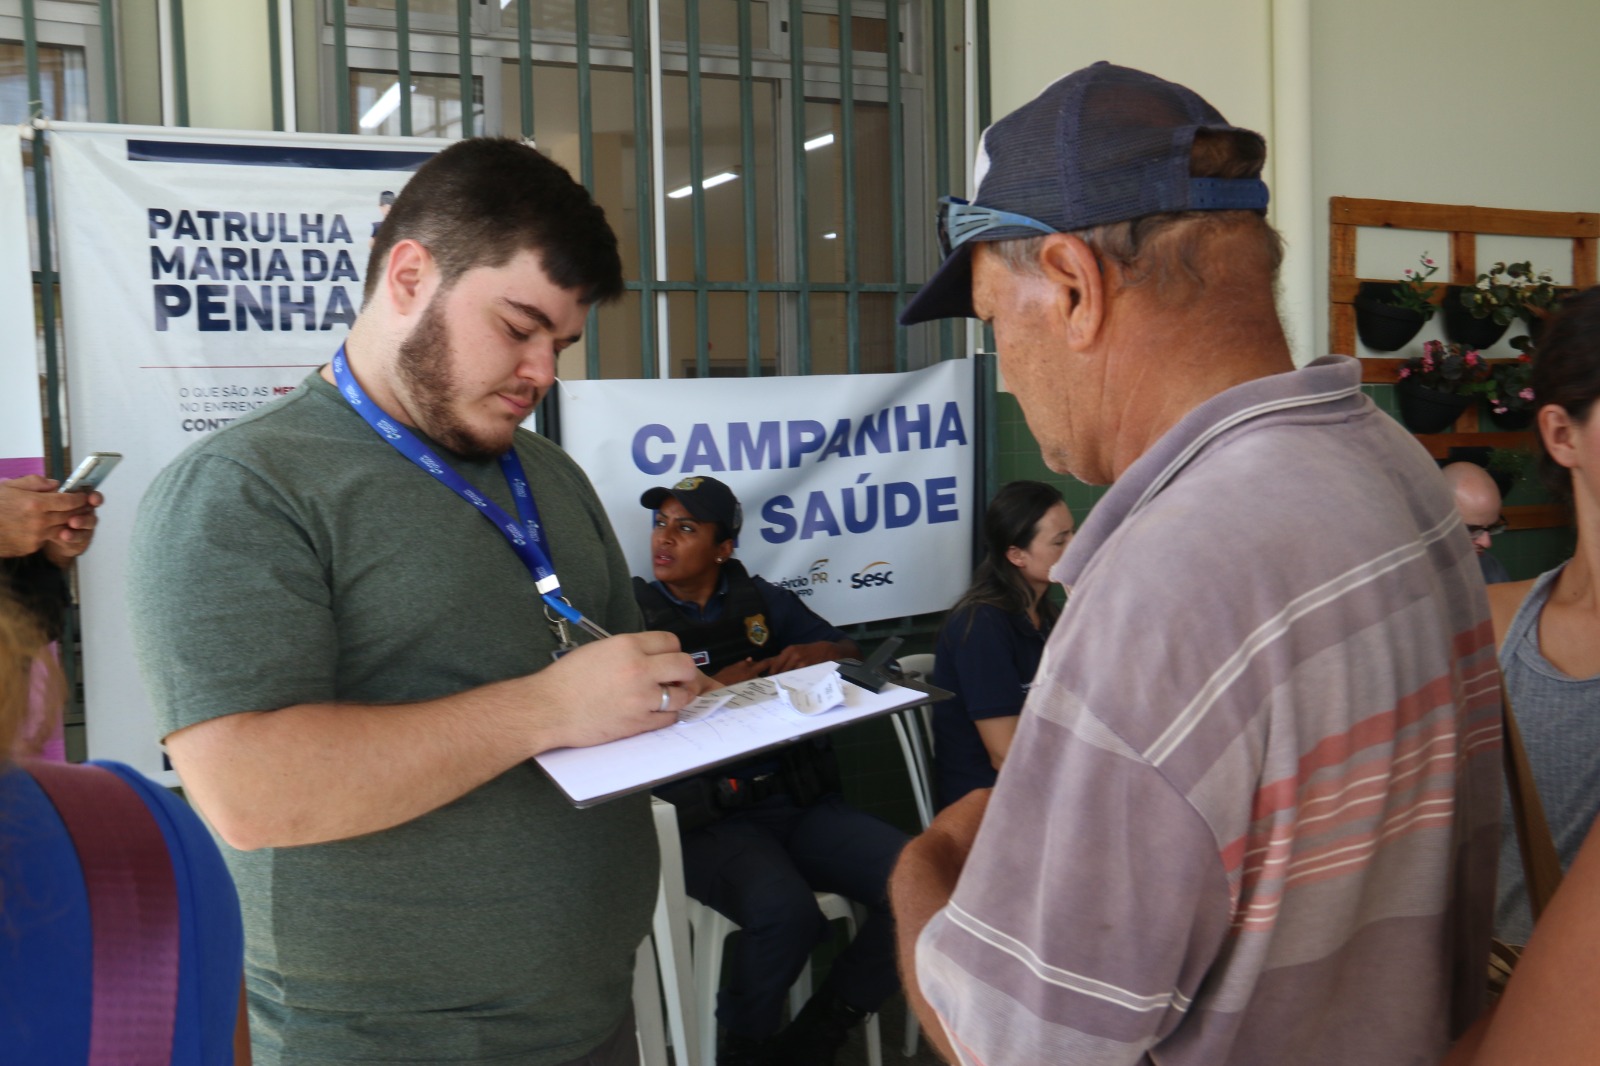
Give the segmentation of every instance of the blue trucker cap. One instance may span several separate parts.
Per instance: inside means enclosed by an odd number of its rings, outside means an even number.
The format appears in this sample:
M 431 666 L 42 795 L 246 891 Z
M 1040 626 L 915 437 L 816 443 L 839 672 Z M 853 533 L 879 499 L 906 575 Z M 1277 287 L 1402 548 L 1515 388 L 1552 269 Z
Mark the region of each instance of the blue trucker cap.
M 1261 179 L 1191 178 L 1190 155 L 1195 134 L 1201 130 L 1245 133 L 1266 143 L 1260 134 L 1230 125 L 1218 111 L 1191 89 L 1137 70 L 1100 61 L 1055 81 L 1034 99 L 989 127 L 981 138 L 975 166 L 977 192 L 971 204 L 947 196 L 940 204 L 939 229 L 944 262 L 901 312 L 902 325 L 949 317 L 971 317 L 971 252 L 974 242 L 1024 238 L 1051 232 L 1067 232 L 1154 215 L 1199 210 L 1266 210 L 1269 190 Z

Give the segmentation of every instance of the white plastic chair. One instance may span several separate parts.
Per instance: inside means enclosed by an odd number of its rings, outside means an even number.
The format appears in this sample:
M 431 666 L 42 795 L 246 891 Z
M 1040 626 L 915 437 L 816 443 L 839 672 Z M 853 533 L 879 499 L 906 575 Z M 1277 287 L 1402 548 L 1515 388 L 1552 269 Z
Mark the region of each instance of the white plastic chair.
M 891 718 L 910 777 L 919 819 L 923 829 L 930 824 L 934 811 L 932 767 L 932 740 L 931 705 L 896 712 Z M 936 658 L 932 653 L 919 653 L 900 657 L 899 661 L 903 671 L 912 679 L 924 680 L 931 676 Z
M 897 712 L 891 718 L 906 764 L 921 825 L 925 830 L 932 820 L 934 809 L 932 758 L 933 746 L 931 714 L 931 705 L 926 705 Z M 933 653 L 919 653 L 899 657 L 900 667 L 910 679 L 925 680 L 931 676 L 936 660 Z M 916 1055 L 919 1039 L 919 1023 L 908 1002 L 903 1053 L 908 1058 Z
M 675 810 L 670 803 L 652 798 L 652 807 L 661 856 L 661 875 L 654 929 L 655 956 L 666 1006 L 666 1019 L 674 1047 L 684 1049 L 676 1061 L 683 1066 L 715 1066 L 717 1033 L 715 1012 L 725 941 L 739 927 L 729 918 L 689 897 L 685 892 L 681 848 Z M 853 939 L 858 922 L 851 903 L 835 893 L 816 893 L 817 904 L 829 921 L 844 920 Z M 880 1027 L 875 1013 L 865 1023 L 870 1066 L 882 1066 Z M 791 1012 L 797 1012 L 811 995 L 810 961 L 790 991 Z M 635 974 L 636 1011 L 642 1020 L 645 1016 L 638 1006 L 640 978 Z M 692 991 L 692 1005 L 683 1001 L 684 990 Z M 647 1022 L 640 1021 L 642 1048 Z M 647 1059 L 644 1066 L 656 1066 Z
M 701 1061 L 700 1037 L 695 1010 L 687 998 L 694 994 L 694 976 L 687 904 L 695 902 L 686 897 L 676 810 L 670 803 L 652 797 L 652 811 L 659 845 L 661 873 L 650 942 L 654 950 L 653 960 L 660 985 L 659 997 L 655 1000 L 659 1014 L 661 1000 L 665 1001 L 666 1028 L 671 1040 L 677 1066 L 691 1066 Z M 645 1016 L 638 1008 L 639 980 L 636 972 L 635 993 L 636 1012 L 642 1020 Z M 713 1061 L 715 1050 L 715 1031 L 712 1027 L 710 1045 Z M 641 1044 L 646 1023 L 640 1021 Z M 656 1066 L 646 1059 L 645 1066 Z
M 714 909 L 688 897 L 687 903 L 694 944 L 694 954 L 696 1023 L 701 1033 L 716 1034 L 715 1010 L 726 938 L 739 930 L 738 924 Z M 846 898 L 833 893 L 816 893 L 817 906 L 829 921 L 844 920 L 851 939 L 856 935 L 857 921 L 853 906 Z M 796 1015 L 811 995 L 811 969 L 809 960 L 789 992 L 791 1016 Z M 869 1066 L 882 1066 L 880 1027 L 877 1014 L 873 1013 L 866 1019 L 865 1026 Z M 715 1066 L 715 1039 L 709 1035 L 701 1044 L 700 1066 Z

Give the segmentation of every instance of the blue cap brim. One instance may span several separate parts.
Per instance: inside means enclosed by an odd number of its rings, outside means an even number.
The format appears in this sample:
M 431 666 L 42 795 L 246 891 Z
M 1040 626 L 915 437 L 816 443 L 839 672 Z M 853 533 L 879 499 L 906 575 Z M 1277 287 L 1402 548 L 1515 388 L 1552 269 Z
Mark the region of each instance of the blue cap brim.
M 955 248 L 934 274 L 913 297 L 900 314 L 899 324 L 906 326 L 937 319 L 960 317 L 975 317 L 972 302 L 971 254 L 974 242 L 970 241 Z

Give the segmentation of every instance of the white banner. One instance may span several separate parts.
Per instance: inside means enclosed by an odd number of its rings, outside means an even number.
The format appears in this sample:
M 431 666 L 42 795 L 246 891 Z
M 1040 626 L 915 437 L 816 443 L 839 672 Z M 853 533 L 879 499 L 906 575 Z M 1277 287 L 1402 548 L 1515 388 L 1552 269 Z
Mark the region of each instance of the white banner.
M 794 591 L 821 616 L 837 625 L 946 610 L 968 585 L 973 504 L 972 369 L 964 358 L 903 374 L 707 379 L 561 382 L 561 442 L 592 478 L 625 550 L 632 573 L 648 579 L 650 514 L 638 501 L 645 490 L 708 474 L 728 484 L 744 505 L 744 524 L 737 551 L 749 571 Z
M 0 126 L 0 479 L 41 471 L 43 451 L 39 376 L 27 207 L 27 192 L 21 158 L 20 130 L 16 126 Z
M 129 639 L 124 586 L 131 526 L 139 499 L 157 472 L 194 440 L 295 387 L 312 369 L 327 361 L 357 316 L 372 234 L 381 218 L 380 193 L 398 190 L 420 164 L 448 141 L 305 135 L 237 135 L 213 131 L 58 124 L 49 133 L 61 267 L 73 452 L 121 451 L 126 459 L 108 481 L 95 545 L 79 564 L 89 756 L 121 760 L 148 774 L 160 774 L 164 763 Z

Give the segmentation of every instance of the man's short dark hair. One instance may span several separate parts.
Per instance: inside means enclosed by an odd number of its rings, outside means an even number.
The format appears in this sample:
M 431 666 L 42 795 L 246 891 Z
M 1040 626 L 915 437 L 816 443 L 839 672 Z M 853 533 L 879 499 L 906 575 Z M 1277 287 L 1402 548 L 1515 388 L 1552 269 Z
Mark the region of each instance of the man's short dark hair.
M 484 137 L 458 141 L 427 161 L 400 191 L 376 235 L 368 263 L 363 299 L 369 300 L 385 270 L 390 251 L 400 240 L 415 239 L 427 249 L 437 263 L 446 289 L 469 269 L 503 266 L 522 251 L 535 251 L 549 280 L 563 289 L 577 291 L 582 304 L 611 301 L 623 292 L 622 268 L 616 238 L 601 208 L 564 168 L 528 145 L 510 138 Z

